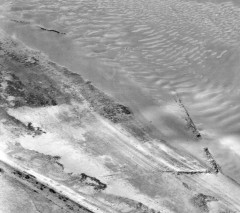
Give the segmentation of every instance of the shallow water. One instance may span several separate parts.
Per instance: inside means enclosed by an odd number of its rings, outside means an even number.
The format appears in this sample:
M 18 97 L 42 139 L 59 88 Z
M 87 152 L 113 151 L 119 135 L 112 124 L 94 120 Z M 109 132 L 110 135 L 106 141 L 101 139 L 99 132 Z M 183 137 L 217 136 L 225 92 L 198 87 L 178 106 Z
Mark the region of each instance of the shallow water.
M 200 150 L 204 146 L 208 146 L 225 172 L 240 183 L 240 167 L 238 163 L 240 159 L 240 107 L 239 103 L 240 83 L 239 60 L 240 22 L 240 10 L 238 2 L 215 1 L 171 0 L 62 0 L 55 1 L 39 0 L 14 0 L 10 1 L 0 0 L 1 21 L 0 26 L 14 38 L 22 41 L 31 47 L 41 50 L 56 62 L 67 67 L 92 81 L 95 85 L 114 97 L 132 108 L 138 116 L 163 134 L 168 142 L 175 146 L 182 146 L 201 158 Z M 190 137 L 178 113 L 174 99 L 177 93 L 203 136 L 203 141 L 196 142 Z M 42 31 L 40 27 L 56 30 L 64 34 L 60 34 L 50 31 Z

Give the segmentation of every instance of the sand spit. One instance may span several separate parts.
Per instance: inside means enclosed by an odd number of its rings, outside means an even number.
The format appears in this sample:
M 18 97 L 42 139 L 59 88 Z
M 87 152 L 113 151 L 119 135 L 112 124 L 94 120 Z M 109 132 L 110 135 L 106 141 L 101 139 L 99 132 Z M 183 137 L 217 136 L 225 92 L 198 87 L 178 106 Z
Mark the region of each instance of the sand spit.
M 138 120 L 129 107 L 117 102 L 99 90 L 90 82 L 51 61 L 40 52 L 27 48 L 19 42 L 10 39 L 1 31 L 0 38 L 0 110 L 1 117 L 0 130 L 0 167 L 3 174 L 38 192 L 42 196 L 69 212 L 128 212 L 134 213 L 179 212 L 183 213 L 196 212 L 240 212 L 240 190 L 239 186 L 221 173 L 212 171 L 213 163 L 209 166 L 207 161 L 202 163 L 189 154 L 174 149 L 168 146 L 165 141 L 150 137 L 143 123 Z M 196 128 L 194 134 L 198 133 Z

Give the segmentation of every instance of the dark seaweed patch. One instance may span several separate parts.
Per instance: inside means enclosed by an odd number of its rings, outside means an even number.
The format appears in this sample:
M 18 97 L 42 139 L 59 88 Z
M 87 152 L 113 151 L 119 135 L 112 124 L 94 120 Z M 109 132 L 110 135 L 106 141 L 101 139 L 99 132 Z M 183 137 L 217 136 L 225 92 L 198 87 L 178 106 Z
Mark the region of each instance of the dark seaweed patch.
M 39 26 L 40 29 L 44 31 L 55 32 L 53 33 L 62 34 L 67 34 L 53 29 L 49 29 Z
M 120 123 L 129 120 L 133 117 L 133 113 L 131 111 L 128 107 L 121 104 L 117 103 L 105 94 L 100 91 L 93 85 L 92 85 L 90 81 L 88 81 L 83 84 L 81 92 L 84 97 L 90 104 L 93 109 L 99 113 L 99 114 L 115 123 Z
M 189 190 L 191 190 L 191 188 L 187 183 L 183 182 L 183 184 L 182 182 L 183 186 Z
M 34 186 L 36 190 L 37 189 L 42 191 L 45 193 L 50 192 L 51 194 L 64 202 L 65 202 L 66 207 L 71 210 L 74 210 L 74 212 L 86 212 L 93 213 L 93 212 L 85 208 L 79 204 L 71 200 L 67 197 L 59 193 L 52 188 L 49 187 L 35 180 L 37 179 L 32 175 L 31 175 L 26 172 L 22 172 L 14 169 L 12 172 L 12 174 L 13 174 L 19 178 L 26 181 Z M 34 190 L 34 192 L 38 193 L 38 191 Z
M 194 206 L 198 207 L 202 212 L 209 212 L 208 206 L 207 203 L 213 201 L 218 201 L 218 199 L 212 196 L 207 195 L 200 193 L 198 194 L 191 199 L 193 200 L 191 200 Z
M 25 101 L 27 105 L 32 106 L 48 106 L 53 105 L 53 106 L 57 105 L 56 99 L 55 101 L 53 97 L 52 97 L 43 91 L 37 91 L 36 89 L 32 91 L 25 91 Z
M 36 127 L 36 128 L 33 126 L 31 122 L 30 121 L 27 125 L 27 129 L 32 132 L 33 132 L 33 137 L 38 136 L 36 135 L 40 135 L 44 133 L 47 133 L 40 128 L 41 127 Z
M 50 188 L 49 189 L 50 192 L 55 194 L 56 192 L 56 191 Z
M 35 131 L 35 129 L 30 121 L 27 126 L 28 130 L 33 131 Z
M 101 181 L 94 177 L 89 176 L 84 173 L 83 172 L 80 176 L 80 181 L 85 184 L 91 186 L 93 186 L 95 190 L 102 190 L 106 189 L 107 185 L 101 182 Z
M 127 107 L 120 104 L 108 104 L 110 105 L 105 105 L 103 108 L 103 114 L 104 116 L 109 118 L 114 122 L 116 123 L 117 122 L 122 119 L 120 118 L 125 115 L 130 115 L 131 113 L 130 109 Z
M 27 84 L 24 85 L 16 75 L 12 74 L 12 78 L 13 79 L 5 81 L 7 82 L 7 86 L 4 92 L 16 98 L 15 103 L 15 107 L 25 106 L 25 105 L 34 107 L 41 106 L 53 106 L 57 105 L 57 101 L 55 100 L 53 91 L 49 88 L 43 88 L 39 86 L 32 83 Z
M 12 172 L 14 173 L 13 174 L 17 175 L 18 177 L 22 177 L 23 175 L 23 173 L 17 170 L 16 170 Z
M 207 147 L 205 147 L 204 150 L 206 156 L 211 166 L 213 172 L 217 174 L 217 173 L 221 172 L 221 168 L 217 163 Z
M 179 175 L 187 174 L 191 175 L 200 174 L 206 173 L 210 173 L 211 172 L 207 170 L 201 171 L 202 170 L 198 171 L 200 170 L 196 170 L 194 171 L 177 171 L 176 174 Z
M 187 125 L 186 124 L 187 129 L 191 130 L 196 139 L 201 139 L 202 137 L 199 131 L 193 121 L 187 109 L 178 95 L 177 94 L 175 100 L 178 105 L 182 108 L 185 113 L 186 117 L 185 115 L 185 118 Z
M 12 20 L 9 20 L 20 24 L 30 24 L 30 22 L 23 20 L 10 19 Z
M 8 50 L 4 49 L 6 50 L 4 51 L 6 54 L 7 55 L 11 58 L 18 62 L 22 63 L 23 64 L 27 67 L 31 67 L 35 66 L 39 64 L 39 60 L 35 57 L 33 56 L 25 55 L 27 54 L 20 51 L 18 52 L 12 52 Z M 13 43 L 11 44 L 16 46 L 16 44 Z
M 136 210 L 137 208 L 138 212 L 151 213 L 162 213 L 160 211 L 156 211 L 153 209 L 151 209 L 142 203 L 141 202 L 137 202 L 136 206 Z
M 29 175 L 26 175 L 25 178 L 28 179 L 30 178 Z
M 13 123 L 17 126 L 26 130 L 27 130 L 27 127 L 23 122 L 12 116 L 7 113 L 5 115 L 8 119 L 9 122 Z

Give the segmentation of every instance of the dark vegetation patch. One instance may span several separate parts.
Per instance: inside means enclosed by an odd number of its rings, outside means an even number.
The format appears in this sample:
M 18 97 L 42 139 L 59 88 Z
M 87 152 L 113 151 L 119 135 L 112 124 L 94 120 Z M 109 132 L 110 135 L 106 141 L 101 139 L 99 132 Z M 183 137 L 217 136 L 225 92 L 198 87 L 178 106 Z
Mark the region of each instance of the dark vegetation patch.
M 86 82 L 82 77 L 82 76 L 76 73 L 72 72 L 68 69 L 65 67 L 61 67 L 55 63 L 50 61 L 48 63 L 49 65 L 57 70 L 61 71 L 62 72 L 64 76 L 66 76 L 70 78 L 74 84 L 76 84 L 80 85 L 85 83 Z
M 55 97 L 59 95 L 55 88 L 53 86 L 47 87 L 41 85 L 40 86 L 38 81 L 32 82 L 28 81 L 22 82 L 19 77 L 18 77 L 13 73 L 9 73 L 11 74 L 7 74 L 10 76 L 10 80 L 6 80 L 7 85 L 5 91 L 4 90 L 5 95 L 14 97 L 13 104 L 14 102 L 14 107 L 28 106 L 32 107 L 53 106 L 57 105 L 57 101 Z
M 30 134 L 34 136 L 40 135 L 46 132 L 39 127 L 34 127 L 30 121 L 27 125 L 13 116 L 9 115 L 7 112 L 3 111 L 1 111 L 0 115 L 8 119 L 7 120 L 6 123 L 14 126 L 14 131 L 20 131 L 18 132 L 24 131 L 28 134 Z
M 131 113 L 130 109 L 127 107 L 120 104 L 113 104 L 115 105 L 104 106 L 103 108 L 103 112 L 107 114 L 106 115 L 111 117 L 111 118 L 115 119 L 117 115 L 130 115 Z
M 108 186 L 104 183 L 103 183 L 98 179 L 94 177 L 89 176 L 84 173 L 81 173 L 79 176 L 78 174 L 74 175 L 73 176 L 70 172 L 69 176 L 70 174 L 70 180 L 67 182 L 73 182 L 71 183 L 80 182 L 84 185 L 92 186 L 94 189 L 94 190 L 98 191 L 105 190 L 107 187 Z
M 61 157 L 59 156 L 52 156 L 52 160 L 53 159 L 56 161 L 61 159 Z
M 56 160 L 53 161 L 62 168 L 63 171 L 64 169 L 64 168 L 63 164 L 62 164 Z
M 10 48 L 4 47 L 0 44 L 0 49 L 4 49 L 4 71 L 0 70 L 1 73 L 4 72 L 5 78 L 2 76 L 0 81 L 5 81 L 6 87 L 4 91 L 6 96 L 12 96 L 15 98 L 11 102 L 15 107 L 28 106 L 32 107 L 49 106 L 55 106 L 59 103 L 66 102 L 70 99 L 61 93 L 59 88 L 56 87 L 56 83 L 46 75 L 44 74 L 45 68 L 39 64 L 39 56 L 32 53 L 32 55 L 23 50 L 14 51 Z M 14 46 L 9 44 L 5 46 Z
M 212 171 L 217 174 L 217 173 L 221 172 L 221 168 L 217 163 L 207 147 L 205 147 L 204 150 L 204 152 L 207 158 L 209 163 L 210 163 Z
M 28 21 L 23 20 L 11 19 L 11 21 L 21 24 L 30 24 L 30 22 Z
M 30 174 L 28 174 L 24 172 L 22 172 L 18 170 L 13 170 L 13 172 L 12 173 L 17 176 L 24 179 L 36 179 L 36 177 Z
M 26 130 L 28 130 L 26 125 L 24 123 L 13 116 L 9 115 L 6 111 L 5 113 L 3 112 L 4 113 L 4 117 L 8 118 L 7 119 L 7 121 L 8 123 L 13 125 L 20 129 L 28 131 Z
M 191 190 L 191 187 L 186 183 L 184 182 L 182 183 L 185 188 L 189 190 Z
M 116 102 L 115 100 L 99 90 L 89 81 L 85 82 L 85 84 L 84 82 L 80 88 L 81 89 L 81 93 L 85 99 L 89 102 L 91 107 L 102 116 L 106 118 L 114 123 L 117 123 L 124 124 L 127 130 L 137 138 L 140 140 L 146 141 L 149 140 L 149 136 L 146 131 L 144 127 L 142 127 L 142 124 L 138 122 L 134 116 L 134 115 L 130 108 L 121 104 Z
M 176 174 L 179 175 L 185 175 L 183 174 L 192 175 L 199 174 L 210 173 L 210 171 L 206 170 L 200 171 L 202 170 L 195 170 L 193 171 L 176 171 Z
M 58 161 L 62 158 L 59 156 L 46 155 L 40 154 L 44 157 L 43 158 L 47 159 L 47 161 L 54 163 L 61 167 L 62 170 L 64 170 L 64 168 L 63 164 L 62 164 L 59 162 Z
M 129 108 L 125 106 L 115 102 L 109 97 L 107 95 L 100 91 L 88 81 L 83 84 L 82 91 L 83 96 L 87 99 L 90 104 L 95 110 L 99 112 L 99 114 L 115 123 L 120 123 L 132 119 L 133 115 L 133 114 Z
M 56 194 L 56 191 L 53 189 L 49 188 L 49 191 L 52 193 Z
M 188 129 L 191 131 L 192 131 L 194 138 L 198 140 L 201 139 L 202 139 L 202 137 L 196 126 L 193 121 L 187 109 L 178 95 L 177 95 L 175 99 L 176 102 L 184 112 L 186 116 L 184 117 L 186 118 L 184 118 L 187 124 L 186 127 Z
M 154 209 L 150 209 L 149 207 L 140 202 L 137 202 L 136 204 L 136 208 L 139 212 L 148 213 L 162 213 L 159 211 L 155 211 Z
M 57 105 L 57 103 L 54 97 L 49 94 L 47 89 L 41 89 L 39 88 L 41 87 L 35 86 L 32 91 L 26 91 L 25 94 L 25 98 L 24 96 L 25 103 L 29 106 L 53 106 Z
M 33 127 L 31 122 L 29 122 L 27 126 L 30 131 L 35 131 L 35 128 Z
M 19 100 L 15 103 L 16 108 L 17 107 L 24 106 L 38 107 L 43 106 L 53 106 L 57 105 L 57 102 L 54 97 L 54 94 L 51 94 L 51 91 L 46 88 L 43 88 L 39 86 L 30 85 L 26 85 L 23 92 L 21 96 L 17 96 Z M 9 94 L 10 95 L 12 95 L 11 91 Z M 27 89 L 28 88 L 30 89 Z
M 117 199 L 117 201 L 120 207 L 122 206 L 126 206 L 128 207 L 128 211 L 126 212 L 137 213 L 162 213 L 159 211 L 155 210 L 136 200 L 130 199 L 125 197 L 113 195 L 108 194 L 107 198 L 106 196 L 105 199 L 106 201 L 115 205 Z
M 64 84 L 60 87 L 65 89 L 65 95 L 68 94 L 73 98 L 77 100 L 82 101 L 82 97 L 89 103 L 91 108 L 102 116 L 106 118 L 114 123 L 119 123 L 124 124 L 128 131 L 138 138 L 138 139 L 146 141 L 149 140 L 149 136 L 146 131 L 144 127 L 142 127 L 140 123 L 135 119 L 133 113 L 130 108 L 122 104 L 118 103 L 110 97 L 98 89 L 89 81 L 85 81 L 79 74 L 71 72 L 66 67 L 61 67 L 54 62 L 48 61 L 47 65 L 50 67 L 46 69 L 53 69 L 52 73 L 54 73 L 54 70 L 62 74 L 63 78 L 67 78 L 66 81 L 62 82 Z
M 27 163 L 28 166 L 32 165 L 31 166 L 35 169 L 39 168 L 38 167 L 35 163 L 37 160 L 37 165 L 38 163 L 40 169 L 46 169 L 43 167 L 47 166 L 49 169 L 50 167 L 50 173 L 52 170 L 56 171 L 56 169 L 58 173 L 60 173 L 64 171 L 64 166 L 58 161 L 62 158 L 60 156 L 56 156 L 48 155 L 32 150 L 27 149 L 22 147 L 20 143 L 15 143 L 14 145 L 10 145 L 12 150 L 14 150 L 14 155 L 11 157 L 15 157 L 14 158 L 21 161 L 21 163 Z
M 218 199 L 212 196 L 207 195 L 200 193 L 198 194 L 192 198 L 191 202 L 192 202 L 194 206 L 198 208 L 203 212 L 209 212 L 209 209 L 207 203 L 210 202 L 214 201 L 218 201 Z
M 17 148 L 18 152 L 24 153 L 30 161 L 34 161 L 34 159 L 41 160 L 42 162 L 41 166 L 42 165 L 49 165 L 48 167 L 50 168 L 51 164 L 52 166 L 55 164 L 61 167 L 59 172 L 63 172 L 62 174 L 64 175 L 64 169 L 64 165 L 59 162 L 59 161 L 61 158 L 62 157 L 55 155 L 57 156 L 47 155 L 43 154 L 36 151 L 24 149 L 21 145 L 17 143 Z M 71 183 L 75 184 L 75 183 L 79 184 L 79 181 L 83 185 L 89 186 L 93 187 L 94 190 L 99 191 L 105 190 L 107 186 L 106 184 L 102 182 L 98 179 L 94 177 L 92 177 L 84 173 L 82 173 L 79 175 L 73 175 L 72 173 L 65 173 L 66 174 L 67 174 L 67 184 L 71 184 Z M 19 176 L 20 176 L 24 175 L 18 171 L 15 171 L 15 174 Z M 23 178 L 28 179 L 29 179 L 28 175 Z M 34 167 L 36 167 L 35 164 Z
M 44 31 L 53 32 L 54 33 L 61 34 L 65 35 L 66 33 L 58 31 L 59 30 L 49 29 L 41 26 L 37 26 L 38 28 Z M 23 25 L 30 24 L 32 23 L 30 22 L 25 20 L 15 19 L 11 19 L 11 21 L 19 24 L 25 24 Z
M 19 51 L 18 53 L 16 52 L 6 51 L 5 49 L 5 54 L 9 57 L 17 62 L 19 62 L 23 64 L 27 67 L 34 67 L 38 65 L 39 65 L 39 60 L 34 56 L 30 56 L 23 52 L 24 51 Z
M 71 72 L 71 71 L 64 67 L 59 66 L 53 62 L 48 62 L 49 65 L 57 70 L 60 70 L 64 76 L 68 78 L 69 84 L 64 87 L 71 90 L 71 95 L 75 98 L 79 94 L 89 103 L 91 108 L 102 116 L 114 123 L 119 123 L 124 124 L 127 130 L 136 137 L 140 140 L 146 141 L 149 140 L 149 136 L 146 130 L 135 118 L 133 113 L 130 108 L 122 104 L 118 103 L 112 98 L 98 89 L 89 81 L 85 81 L 79 74 Z
M 12 80 L 8 80 L 6 81 L 7 83 L 7 87 L 5 91 L 7 93 L 15 97 L 19 97 L 24 96 L 24 86 L 23 84 L 15 74 L 10 74 L 10 75 L 12 78 Z
M 33 137 L 34 135 L 34 137 L 38 135 L 40 135 L 44 133 L 47 133 L 40 128 L 41 127 L 36 127 L 36 128 L 33 126 L 31 122 L 29 122 L 27 126 L 28 130 L 34 133 Z
M 66 33 L 58 31 L 53 29 L 49 29 L 39 26 L 40 29 L 44 31 L 55 32 L 53 33 L 62 34 L 66 34 Z
M 9 67 L 14 68 L 12 72 L 14 75 L 8 84 L 7 89 L 7 95 L 12 96 L 16 99 L 10 101 L 14 107 L 28 106 L 35 107 L 54 106 L 63 103 L 68 103 L 71 98 L 82 101 L 82 97 L 89 102 L 91 108 L 102 116 L 108 119 L 114 123 L 119 123 L 124 124 L 129 132 L 141 140 L 147 141 L 150 138 L 147 132 L 134 117 L 133 112 L 126 106 L 115 101 L 107 95 L 99 90 L 88 81 L 84 81 L 80 75 L 71 72 L 67 69 L 59 66 L 52 62 L 45 63 L 46 67 L 40 62 L 38 57 L 33 54 L 32 56 L 26 51 L 15 51 L 12 47 L 9 51 L 3 48 L 6 54 L 5 60 Z M 62 79 L 66 78 L 66 81 L 55 81 L 53 76 L 56 73 L 60 78 L 63 73 Z M 64 94 L 61 92 L 64 88 Z M 50 75 L 50 78 L 46 77 Z
M 66 196 L 59 193 L 52 188 L 37 181 L 36 177 L 25 172 L 20 171 L 15 169 L 13 169 L 12 174 L 16 177 L 25 181 L 29 184 L 30 184 L 37 190 L 33 190 L 35 191 L 38 190 L 48 197 L 48 198 L 52 198 L 48 196 L 49 194 L 55 198 L 59 199 L 60 201 L 64 202 L 65 206 L 69 209 L 75 211 L 73 212 L 77 212 L 94 213 L 77 203 L 71 200 L 67 197 Z
M 102 190 L 106 189 L 107 187 L 107 185 L 101 182 L 101 181 L 94 177 L 89 176 L 84 173 L 81 173 L 80 177 L 80 181 L 85 184 L 91 186 L 93 186 L 95 190 L 99 191 Z

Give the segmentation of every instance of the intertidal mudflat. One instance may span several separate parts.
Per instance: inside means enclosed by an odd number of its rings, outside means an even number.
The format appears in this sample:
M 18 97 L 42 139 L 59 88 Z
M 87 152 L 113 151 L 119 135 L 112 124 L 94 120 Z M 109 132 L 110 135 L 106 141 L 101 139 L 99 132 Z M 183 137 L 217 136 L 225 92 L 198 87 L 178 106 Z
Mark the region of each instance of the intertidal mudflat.
M 240 181 L 238 143 L 239 133 L 239 97 L 239 23 L 240 11 L 237 2 L 212 1 L 158 0 L 137 0 L 127 1 L 103 0 L 95 1 L 73 0 L 52 2 L 39 0 L 21 1 L 10 1 L 0 0 L 1 5 L 0 28 L 0 130 L 0 212 L 8 213 L 29 212 L 87 212 L 102 213 L 124 212 L 139 213 L 176 212 L 187 213 L 191 212 L 230 213 L 240 212 Z

